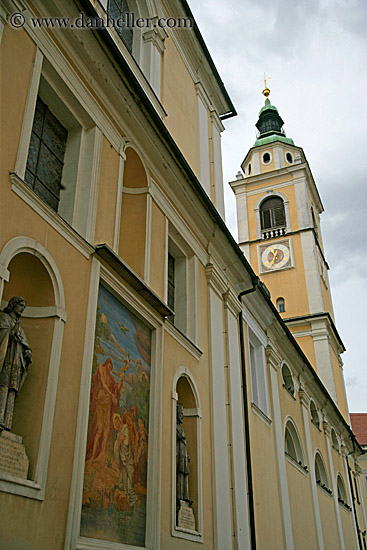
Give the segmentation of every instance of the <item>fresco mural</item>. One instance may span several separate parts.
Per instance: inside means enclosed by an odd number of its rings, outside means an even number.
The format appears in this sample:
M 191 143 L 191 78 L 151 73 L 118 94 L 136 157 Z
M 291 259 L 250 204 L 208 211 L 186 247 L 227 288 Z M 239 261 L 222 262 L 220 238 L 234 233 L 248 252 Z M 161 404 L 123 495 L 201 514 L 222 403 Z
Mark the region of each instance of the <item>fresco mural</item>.
M 90 397 L 88 433 L 86 453 L 81 522 L 81 536 L 144 547 L 145 541 L 149 405 L 151 358 L 151 330 L 112 295 L 104 286 L 100 285 L 99 289 Z

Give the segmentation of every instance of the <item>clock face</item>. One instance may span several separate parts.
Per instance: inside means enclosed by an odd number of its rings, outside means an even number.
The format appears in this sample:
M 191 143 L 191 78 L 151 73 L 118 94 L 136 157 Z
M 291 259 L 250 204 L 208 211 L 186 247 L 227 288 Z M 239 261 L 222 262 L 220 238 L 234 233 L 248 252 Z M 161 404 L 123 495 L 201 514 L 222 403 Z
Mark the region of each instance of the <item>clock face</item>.
M 274 270 L 284 267 L 287 263 L 290 256 L 290 252 L 288 247 L 282 244 L 274 244 L 269 246 L 263 251 L 262 256 L 262 262 L 265 267 L 269 269 Z

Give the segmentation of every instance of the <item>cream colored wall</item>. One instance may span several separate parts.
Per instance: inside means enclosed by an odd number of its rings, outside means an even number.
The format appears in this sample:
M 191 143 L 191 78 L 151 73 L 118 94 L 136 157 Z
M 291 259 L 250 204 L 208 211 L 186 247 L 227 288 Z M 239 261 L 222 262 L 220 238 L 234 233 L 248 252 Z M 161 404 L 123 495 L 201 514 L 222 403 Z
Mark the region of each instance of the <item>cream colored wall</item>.
M 312 550 L 316 550 L 317 546 L 314 515 L 312 507 L 312 502 L 310 482 L 309 478 L 310 474 L 303 474 L 290 462 L 286 461 L 287 478 L 292 522 L 294 546 L 295 550 Z
M 333 371 L 334 373 L 335 384 L 338 403 L 338 407 L 345 420 L 349 425 L 349 421 L 348 406 L 346 400 L 345 389 L 343 377 L 343 372 L 339 364 L 339 360 L 332 346 L 330 346 L 330 351 Z
M 338 549 L 340 546 L 338 532 L 336 524 L 336 516 L 333 496 L 328 494 L 319 487 L 317 487 L 317 491 L 319 504 L 320 514 L 324 545 L 324 549 Z
M 164 121 L 167 127 L 186 159 L 197 176 L 199 176 L 199 151 L 197 97 L 194 83 L 172 39 L 166 39 L 165 44 L 166 48 L 163 56 L 162 103 L 168 115 Z
M 98 203 L 96 220 L 95 235 L 94 240 L 95 244 L 100 244 L 107 243 L 112 249 L 114 242 L 114 232 L 117 194 L 119 166 L 119 155 L 103 135 L 98 196 Z

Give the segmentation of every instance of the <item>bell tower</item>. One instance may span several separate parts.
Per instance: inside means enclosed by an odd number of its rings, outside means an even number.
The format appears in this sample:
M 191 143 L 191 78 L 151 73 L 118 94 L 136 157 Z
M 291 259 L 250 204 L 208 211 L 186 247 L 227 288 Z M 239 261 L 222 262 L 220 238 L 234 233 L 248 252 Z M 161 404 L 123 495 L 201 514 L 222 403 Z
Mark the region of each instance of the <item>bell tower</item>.
M 264 90 L 265 105 L 261 108 L 256 126 L 258 130 L 257 138 L 241 165 L 242 170 L 230 184 L 236 198 L 239 244 L 250 264 L 269 289 L 274 304 L 345 418 L 349 421 L 342 366 L 341 354 L 345 349 L 335 326 L 328 274 L 329 267 L 325 257 L 320 227 L 320 216 L 324 209 L 310 168 L 302 148 L 295 145 L 283 130 L 283 121 L 277 109 L 269 100 L 270 91 L 267 85 Z

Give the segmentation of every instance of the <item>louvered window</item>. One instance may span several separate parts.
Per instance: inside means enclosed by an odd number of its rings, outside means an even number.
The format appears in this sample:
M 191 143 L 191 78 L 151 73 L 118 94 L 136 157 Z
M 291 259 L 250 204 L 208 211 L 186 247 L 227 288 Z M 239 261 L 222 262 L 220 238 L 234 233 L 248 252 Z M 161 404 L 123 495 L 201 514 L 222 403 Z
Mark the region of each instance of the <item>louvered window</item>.
M 62 188 L 61 182 L 68 131 L 52 113 L 45 103 L 38 96 L 36 107 L 26 168 L 25 181 L 53 210 L 57 211 L 60 199 L 60 192 Z
M 115 20 L 121 19 L 125 20 L 125 26 L 114 26 L 117 32 L 123 41 L 130 53 L 132 54 L 133 42 L 133 28 L 126 26 L 126 13 L 132 13 L 126 0 L 109 0 L 108 5 L 108 14 Z
M 285 215 L 284 204 L 282 199 L 278 197 L 273 197 L 266 200 L 262 203 L 260 211 L 261 217 L 261 229 L 264 230 L 285 227 L 286 224 L 285 219 Z

